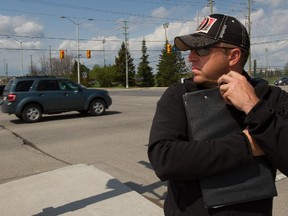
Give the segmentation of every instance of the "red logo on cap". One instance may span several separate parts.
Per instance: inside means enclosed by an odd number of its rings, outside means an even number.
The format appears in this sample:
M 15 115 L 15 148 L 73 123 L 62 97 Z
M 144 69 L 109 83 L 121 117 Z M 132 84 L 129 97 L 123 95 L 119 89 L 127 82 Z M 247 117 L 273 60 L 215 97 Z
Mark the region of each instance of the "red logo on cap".
M 209 17 L 208 17 L 204 19 L 199 26 L 196 31 L 197 32 L 199 32 L 208 33 L 208 32 L 213 25 L 217 20 L 217 19 Z

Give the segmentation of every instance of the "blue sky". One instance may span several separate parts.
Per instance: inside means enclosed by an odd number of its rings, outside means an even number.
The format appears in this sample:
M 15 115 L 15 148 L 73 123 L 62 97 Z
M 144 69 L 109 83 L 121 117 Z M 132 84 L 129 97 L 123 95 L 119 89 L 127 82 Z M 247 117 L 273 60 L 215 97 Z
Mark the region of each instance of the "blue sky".
M 10 75 L 21 75 L 21 57 L 20 40 L 23 47 L 23 60 L 24 74 L 28 73 L 28 69 L 31 64 L 40 66 L 40 59 L 48 59 L 51 51 L 51 56 L 58 58 L 60 49 L 64 49 L 71 55 L 76 56 L 76 26 L 71 20 L 79 24 L 79 31 L 81 62 L 91 69 L 95 64 L 104 65 L 104 55 L 106 64 L 113 64 L 121 44 L 124 40 L 125 20 L 129 42 L 129 49 L 137 67 L 141 53 L 141 41 L 145 38 L 151 65 L 154 70 L 159 58 L 160 50 L 164 47 L 165 39 L 165 32 L 163 24 L 169 23 L 167 30 L 168 40 L 172 43 L 175 36 L 191 33 L 196 29 L 198 23 L 206 16 L 210 14 L 211 7 L 207 7 L 207 0 L 113 0 L 9 0 L 0 6 L 0 75 L 4 75 L 4 63 L 8 65 L 8 71 Z M 282 69 L 288 61 L 288 29 L 287 25 L 288 15 L 288 0 L 251 0 L 251 30 L 252 60 L 257 59 L 257 66 Z M 214 0 L 213 13 L 225 13 L 236 17 L 245 24 L 248 13 L 248 0 Z M 92 59 L 85 58 L 85 51 L 88 49 L 92 50 Z M 61 15 L 70 19 L 60 19 Z

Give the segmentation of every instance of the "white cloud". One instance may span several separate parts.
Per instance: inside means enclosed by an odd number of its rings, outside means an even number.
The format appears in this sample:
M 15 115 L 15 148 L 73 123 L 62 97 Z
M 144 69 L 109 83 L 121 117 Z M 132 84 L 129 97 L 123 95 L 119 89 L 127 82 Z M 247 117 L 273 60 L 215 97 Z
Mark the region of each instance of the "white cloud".
M 17 35 L 34 36 L 43 36 L 43 26 L 39 25 L 39 24 L 32 21 L 28 21 L 30 22 L 23 22 L 22 25 L 18 26 L 15 26 L 15 32 Z
M 283 4 L 287 3 L 287 0 L 255 0 L 255 2 L 268 5 L 274 7 L 276 7 L 282 3 L 285 3 Z
M 42 36 L 44 35 L 43 30 L 43 26 L 40 24 L 23 16 L 13 16 L 15 17 L 9 16 L 0 16 L 0 31 L 2 34 L 13 35 L 37 37 Z
M 163 7 L 158 7 L 160 8 L 156 8 L 156 9 L 152 11 L 151 15 L 155 17 L 165 17 L 170 13 Z
M 9 33 L 13 32 L 13 27 L 12 29 L 11 21 L 10 17 L 4 16 L 0 16 L 0 32 L 5 33 Z
M 40 41 L 36 39 L 33 39 L 33 37 L 40 37 L 44 36 L 43 30 L 43 26 L 39 23 L 31 19 L 24 16 L 6 16 L 0 15 L 0 32 L 3 38 L 9 36 L 10 38 L 1 39 L 0 46 L 6 48 L 10 48 L 12 49 L 5 52 L 5 61 L 8 66 L 9 64 L 9 75 L 11 70 L 13 74 L 20 74 L 21 68 L 21 59 L 20 61 L 22 55 L 20 51 L 21 49 L 21 43 L 23 50 L 24 72 L 26 74 L 29 68 L 30 63 L 33 55 L 35 60 L 39 57 L 34 52 L 30 52 L 29 48 L 30 49 L 39 49 L 43 46 Z M 29 36 L 27 37 L 19 37 L 21 36 Z
M 38 41 L 25 41 L 20 39 L 19 41 L 17 38 L 17 40 L 13 38 L 6 38 L 8 39 L 4 39 L 0 40 L 0 44 L 6 45 L 4 46 L 7 47 L 15 49 L 21 48 L 20 46 L 20 42 L 22 42 L 23 49 L 28 48 L 35 49 L 39 49 L 41 47 L 41 43 Z
M 23 41 L 23 46 L 24 50 L 26 47 L 29 48 L 33 49 L 37 49 L 41 48 L 42 45 L 40 41 Z
M 288 9 L 273 9 L 269 14 L 263 9 L 258 10 L 252 13 L 252 28 L 251 26 L 252 38 L 251 42 L 252 44 L 252 58 L 257 60 L 257 65 L 264 67 L 268 64 L 272 67 L 277 67 L 282 68 L 287 62 L 287 55 L 282 53 L 287 52 L 288 48 L 288 42 L 287 44 L 288 36 L 288 31 L 286 27 L 286 21 L 288 18 Z

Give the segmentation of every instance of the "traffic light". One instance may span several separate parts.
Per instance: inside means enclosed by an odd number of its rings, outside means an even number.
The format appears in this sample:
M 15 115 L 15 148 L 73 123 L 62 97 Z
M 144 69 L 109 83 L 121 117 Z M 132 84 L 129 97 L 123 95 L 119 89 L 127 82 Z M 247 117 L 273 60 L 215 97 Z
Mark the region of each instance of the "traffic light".
M 170 43 L 168 43 L 167 42 L 166 47 L 167 54 L 171 54 L 172 52 L 172 47 Z
M 60 50 L 60 59 L 63 59 L 65 56 L 65 51 L 64 50 Z
M 91 58 L 91 50 L 87 50 L 86 52 L 86 56 L 87 58 Z

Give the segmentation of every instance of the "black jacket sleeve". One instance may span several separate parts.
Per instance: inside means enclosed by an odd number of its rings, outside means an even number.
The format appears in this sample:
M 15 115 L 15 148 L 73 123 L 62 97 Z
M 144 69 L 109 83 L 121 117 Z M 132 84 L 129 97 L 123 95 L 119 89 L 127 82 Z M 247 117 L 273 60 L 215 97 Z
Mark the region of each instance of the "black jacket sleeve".
M 151 163 L 158 177 L 162 180 L 181 180 L 179 181 L 193 180 L 223 172 L 245 164 L 250 162 L 253 157 L 248 146 L 247 141 L 241 133 L 227 136 L 220 139 L 208 141 L 189 141 L 187 134 L 187 126 L 185 109 L 183 99 L 183 95 L 185 92 L 185 87 L 181 84 L 176 84 L 171 86 L 166 90 L 157 104 L 156 111 L 152 124 L 150 135 L 148 150 L 148 155 Z
M 284 174 L 288 176 L 288 109 L 288 94 L 284 91 L 277 87 L 270 87 L 270 89 L 263 98 L 247 115 L 245 123 L 249 125 L 249 133 L 262 148 L 270 162 L 278 169 Z

